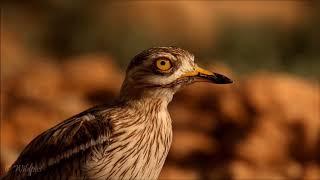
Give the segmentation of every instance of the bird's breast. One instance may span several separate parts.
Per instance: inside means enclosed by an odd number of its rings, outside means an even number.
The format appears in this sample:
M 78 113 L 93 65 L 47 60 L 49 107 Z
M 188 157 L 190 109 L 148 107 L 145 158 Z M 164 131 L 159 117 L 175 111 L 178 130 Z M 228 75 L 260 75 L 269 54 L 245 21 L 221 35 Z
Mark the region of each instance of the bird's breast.
M 103 150 L 99 151 L 90 163 L 88 167 L 89 173 L 92 178 L 115 179 L 127 179 L 131 178 L 140 179 L 155 179 L 158 177 L 170 148 L 172 139 L 172 133 L 171 120 L 168 111 L 160 111 L 157 113 L 152 113 L 147 116 L 142 117 L 138 116 L 130 120 L 136 122 L 134 123 L 129 121 L 117 122 L 114 127 L 113 137 L 109 146 Z

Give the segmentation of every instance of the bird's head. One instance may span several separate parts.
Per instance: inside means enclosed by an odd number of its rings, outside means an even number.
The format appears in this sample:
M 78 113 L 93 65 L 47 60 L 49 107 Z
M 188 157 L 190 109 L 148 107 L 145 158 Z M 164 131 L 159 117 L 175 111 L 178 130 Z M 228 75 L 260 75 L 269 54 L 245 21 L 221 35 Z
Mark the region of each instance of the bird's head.
M 121 90 L 121 97 L 126 99 L 131 98 L 151 97 L 166 98 L 167 95 L 170 101 L 173 94 L 183 86 L 196 82 L 208 82 L 218 84 L 225 84 L 232 83 L 232 80 L 223 75 L 209 71 L 199 67 L 194 61 L 194 56 L 187 51 L 176 47 L 155 47 L 143 51 L 134 57 L 127 68 L 126 77 Z

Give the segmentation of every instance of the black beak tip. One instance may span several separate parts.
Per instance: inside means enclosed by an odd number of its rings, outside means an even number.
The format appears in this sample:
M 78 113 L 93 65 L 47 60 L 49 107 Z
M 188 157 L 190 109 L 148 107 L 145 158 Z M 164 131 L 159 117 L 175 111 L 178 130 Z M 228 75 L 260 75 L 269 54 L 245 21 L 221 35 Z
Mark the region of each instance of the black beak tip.
M 216 73 L 214 73 L 215 77 L 214 78 L 214 82 L 217 84 L 228 84 L 233 83 L 233 81 L 227 77 L 223 75 Z

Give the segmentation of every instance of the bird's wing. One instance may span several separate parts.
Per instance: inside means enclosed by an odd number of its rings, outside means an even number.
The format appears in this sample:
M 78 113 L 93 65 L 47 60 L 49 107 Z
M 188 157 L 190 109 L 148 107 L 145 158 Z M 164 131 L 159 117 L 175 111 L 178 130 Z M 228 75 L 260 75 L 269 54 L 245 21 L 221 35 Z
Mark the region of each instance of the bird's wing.
M 59 165 L 60 162 L 70 159 L 80 153 L 82 154 L 86 151 L 95 146 L 108 143 L 110 139 L 112 128 L 110 121 L 107 117 L 95 112 L 94 110 L 88 110 L 69 119 L 44 132 L 34 139 L 23 151 L 11 168 L 9 173 L 13 171 L 15 175 L 19 171 L 25 171 L 32 170 L 36 172 L 43 172 L 48 168 L 55 165 Z M 29 177 L 34 172 L 28 172 L 27 171 Z M 26 172 L 19 172 L 24 173 Z

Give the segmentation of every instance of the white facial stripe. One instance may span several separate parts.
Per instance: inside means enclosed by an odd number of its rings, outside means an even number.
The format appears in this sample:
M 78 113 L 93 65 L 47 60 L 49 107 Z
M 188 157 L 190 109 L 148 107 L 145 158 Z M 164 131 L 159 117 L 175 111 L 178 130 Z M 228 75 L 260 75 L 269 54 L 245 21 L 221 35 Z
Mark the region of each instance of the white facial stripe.
M 157 59 L 163 57 L 169 59 L 177 60 L 176 59 L 176 57 L 169 53 L 164 53 L 160 54 L 161 55 L 157 54 L 151 55 L 152 60 L 153 59 Z M 152 61 L 147 61 L 150 63 L 151 62 L 152 64 Z

